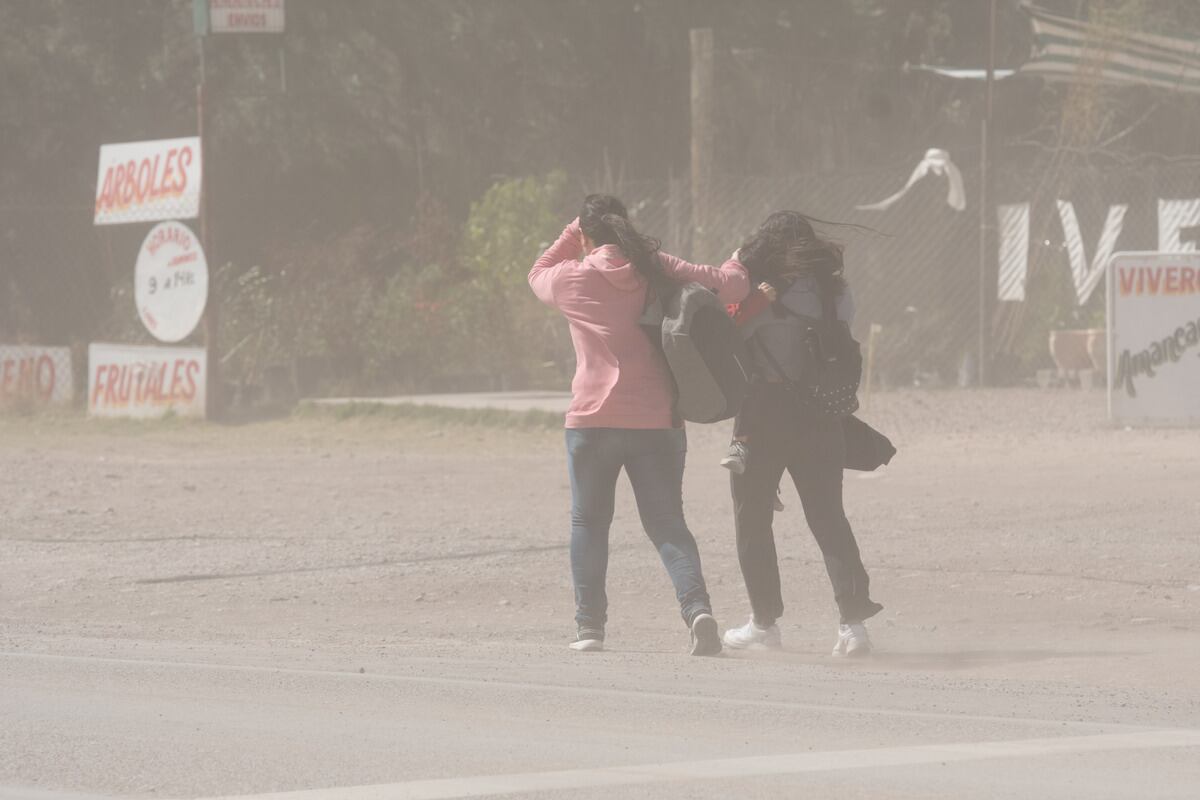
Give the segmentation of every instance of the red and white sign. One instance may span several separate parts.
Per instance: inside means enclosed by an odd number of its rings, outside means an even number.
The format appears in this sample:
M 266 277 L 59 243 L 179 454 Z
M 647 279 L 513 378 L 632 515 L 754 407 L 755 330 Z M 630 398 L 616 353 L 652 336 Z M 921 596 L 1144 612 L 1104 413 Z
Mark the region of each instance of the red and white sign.
M 1126 253 L 1114 254 L 1108 270 L 1108 361 L 1110 418 L 1124 424 L 1200 424 L 1200 253 Z
M 284 29 L 284 0 L 210 0 L 210 24 L 212 33 L 282 33 Z
M 208 273 L 205 255 L 198 239 L 186 225 L 172 220 L 155 225 L 143 242 L 135 264 L 135 301 L 140 318 L 149 332 L 162 342 L 178 343 L 192 333 L 203 314 L 208 296 Z
M 194 218 L 199 215 L 202 171 L 200 140 L 196 137 L 103 145 L 100 150 L 94 217 L 94 224 L 98 225 Z
M 41 405 L 67 405 L 73 400 L 73 376 L 70 350 L 64 347 L 56 348 L 0 345 L 0 407 L 17 402 L 31 402 Z
M 90 416 L 108 417 L 157 418 L 170 412 L 183 417 L 205 417 L 206 351 L 202 348 L 170 348 L 94 343 L 89 345 L 88 412 Z

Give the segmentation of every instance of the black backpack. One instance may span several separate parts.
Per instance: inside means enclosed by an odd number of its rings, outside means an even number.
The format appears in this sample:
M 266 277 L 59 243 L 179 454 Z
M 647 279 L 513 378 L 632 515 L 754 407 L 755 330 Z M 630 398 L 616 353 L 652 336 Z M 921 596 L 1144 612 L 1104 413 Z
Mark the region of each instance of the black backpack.
M 840 419 L 853 414 L 859 407 L 857 392 L 861 382 L 863 361 L 860 344 L 853 338 L 848 324 L 838 318 L 834 299 L 831 294 L 821 293 L 822 318 L 817 320 L 801 316 L 779 304 L 787 313 L 802 319 L 809 325 L 804 335 L 808 353 L 800 384 L 792 384 L 804 405 L 822 416 Z M 759 344 L 759 348 L 774 371 L 783 378 L 786 374 L 766 347 Z
M 739 412 L 748 387 L 751 363 L 744 342 L 721 302 L 712 291 L 697 283 L 689 283 L 659 295 L 649 301 L 641 322 L 653 342 L 661 349 L 675 386 L 675 414 L 683 420 L 700 423 L 712 423 L 731 418 Z

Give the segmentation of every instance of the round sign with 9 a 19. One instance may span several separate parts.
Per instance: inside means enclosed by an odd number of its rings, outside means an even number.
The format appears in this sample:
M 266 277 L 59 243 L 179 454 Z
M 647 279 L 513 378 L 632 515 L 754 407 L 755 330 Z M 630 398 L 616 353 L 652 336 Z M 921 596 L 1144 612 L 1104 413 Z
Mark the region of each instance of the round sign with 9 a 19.
M 193 332 L 204 311 L 208 293 L 208 273 L 205 255 L 199 241 L 189 227 L 177 221 L 166 221 L 155 226 L 143 242 L 137 258 L 135 270 L 135 299 L 139 315 L 147 330 L 160 341 L 174 343 L 183 340 Z

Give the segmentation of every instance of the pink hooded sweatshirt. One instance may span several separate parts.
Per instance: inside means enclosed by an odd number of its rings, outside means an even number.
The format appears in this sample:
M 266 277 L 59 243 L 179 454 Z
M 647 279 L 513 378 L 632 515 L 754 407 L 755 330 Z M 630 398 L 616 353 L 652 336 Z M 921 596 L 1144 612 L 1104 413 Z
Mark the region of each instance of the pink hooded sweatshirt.
M 533 265 L 527 280 L 539 300 L 560 310 L 568 321 L 578 364 L 572 385 L 573 398 L 566 416 L 566 428 L 660 429 L 673 427 L 673 389 L 665 363 L 638 322 L 644 311 L 648 283 L 615 244 L 601 246 L 580 260 L 582 237 L 577 219 L 573 221 Z M 692 264 L 665 253 L 658 254 L 666 275 L 680 283 L 695 282 L 715 291 L 722 303 L 739 303 L 749 292 L 749 279 L 744 266 L 732 258 L 719 267 Z

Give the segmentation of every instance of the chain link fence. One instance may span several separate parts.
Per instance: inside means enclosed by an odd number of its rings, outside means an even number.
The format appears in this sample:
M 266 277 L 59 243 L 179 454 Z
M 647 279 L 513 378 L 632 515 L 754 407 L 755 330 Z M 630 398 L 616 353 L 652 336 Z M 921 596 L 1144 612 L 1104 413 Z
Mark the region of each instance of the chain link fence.
M 230 395 L 279 398 L 307 394 L 567 386 L 572 368 L 570 340 L 560 318 L 544 309 L 544 321 L 522 284 L 526 264 L 513 265 L 512 304 L 464 292 L 450 263 L 427 278 L 450 283 L 434 300 L 422 297 L 424 276 L 389 293 L 375 266 L 391 256 L 371 256 L 392 233 L 360 226 L 340 244 L 316 245 L 320 263 L 301 273 L 230 264 L 214 265 L 213 283 L 223 315 L 219 353 Z M 903 198 L 883 212 L 858 210 L 904 187 L 910 173 L 908 168 L 851 174 L 750 176 L 718 173 L 712 179 L 708 229 L 693 232 L 687 180 L 626 181 L 607 188 L 624 198 L 640 229 L 663 240 L 664 249 L 694 261 L 719 262 L 741 244 L 769 212 L 790 208 L 829 222 L 822 231 L 845 245 L 847 270 L 858 310 L 854 333 L 865 344 L 873 339 L 875 387 L 969 384 L 977 373 L 980 333 L 978 174 L 968 168 L 963 175 L 968 205 L 962 212 L 948 206 L 946 179 L 933 177 L 917 182 Z M 993 381 L 1003 384 L 1032 382 L 1038 369 L 1051 367 L 1048 334 L 1055 329 L 1104 327 L 1104 282 L 1082 306 L 1077 300 L 1058 202 L 1073 203 L 1087 260 L 1093 260 L 1110 205 L 1127 205 L 1117 250 L 1158 250 L 1163 201 L 1200 199 L 1200 163 L 1100 166 L 1051 158 L 1036 168 L 997 170 L 997 203 L 1029 203 L 1028 271 L 1023 302 L 998 302 L 995 266 L 991 266 L 983 288 L 988 302 L 987 350 Z M 55 376 L 70 376 L 77 399 L 86 383 L 87 341 L 152 342 L 137 321 L 132 294 L 133 256 L 150 225 L 92 226 L 90 207 L 4 209 L 10 232 L 0 251 L 0 344 L 68 345 L 75 357 L 55 362 Z M 468 362 L 480 339 L 526 354 L 532 367 L 486 371 Z M 308 343 L 321 324 L 338 330 L 337 348 L 317 353 Z M 460 322 L 472 334 L 468 343 L 450 346 L 443 327 Z M 1177 234 L 1184 247 L 1200 246 L 1200 228 L 1185 228 Z M 13 358 L 8 379 L 14 387 L 29 363 Z M 30 403 L 39 393 L 7 393 L 8 402 Z M 333 364 L 315 373 L 312 366 L 320 358 Z M 390 342 L 386 357 L 374 354 L 381 342 Z
M 663 239 L 664 248 L 696 260 L 717 262 L 735 249 L 771 211 L 789 208 L 832 223 L 818 228 L 846 246 L 847 273 L 858 307 L 854 333 L 865 344 L 875 330 L 876 382 L 882 386 L 969 384 L 977 376 L 981 309 L 980 227 L 977 170 L 963 171 L 968 208 L 958 212 L 947 204 L 947 180 L 931 177 L 918 182 L 902 199 L 884 211 L 862 211 L 856 207 L 877 202 L 906 184 L 908 169 L 855 174 L 771 176 L 718 175 L 713 178 L 709 204 L 712 219 L 699 237 L 690 228 L 690 189 L 685 181 L 631 183 L 621 187 L 640 228 Z M 1081 307 L 1075 297 L 1058 200 L 1070 201 L 1076 210 L 1087 259 L 1093 260 L 1109 205 L 1128 205 L 1117 250 L 1154 250 L 1159 248 L 1159 200 L 1200 198 L 1200 163 L 1110 168 L 1051 162 L 1038 168 L 998 170 L 996 198 L 999 204 L 1030 203 L 1030 243 L 1024 302 L 998 302 L 996 266 L 990 262 L 984 282 L 986 351 L 993 379 L 1001 383 L 1029 382 L 1038 368 L 1051 366 L 1047 334 L 1055 328 L 1103 327 L 1104 284 Z M 703 237 L 705 252 L 697 252 L 694 243 Z M 1197 246 L 1185 233 L 1183 246 Z

